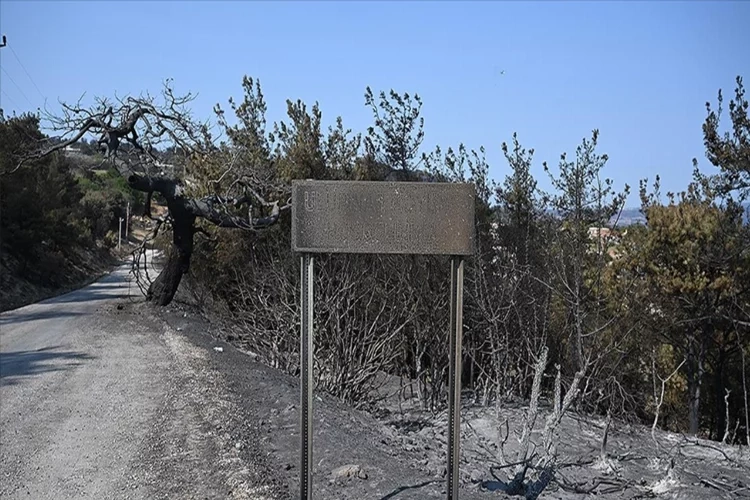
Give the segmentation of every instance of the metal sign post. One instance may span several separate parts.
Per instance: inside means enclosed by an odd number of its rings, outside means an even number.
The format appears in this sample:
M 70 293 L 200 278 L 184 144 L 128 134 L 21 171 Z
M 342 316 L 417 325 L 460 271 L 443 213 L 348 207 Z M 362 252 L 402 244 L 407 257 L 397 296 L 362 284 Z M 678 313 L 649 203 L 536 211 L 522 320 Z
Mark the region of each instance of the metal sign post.
M 474 188 L 471 184 L 355 181 L 292 181 L 292 248 L 300 254 L 301 274 L 301 301 L 300 378 L 301 385 L 300 434 L 300 500 L 312 500 L 313 390 L 313 253 L 427 254 L 451 256 L 449 404 L 448 477 L 447 499 L 457 500 L 459 482 L 461 362 L 464 256 L 473 254 L 475 237 L 474 216 Z
M 463 285 L 464 261 L 462 257 L 456 256 L 451 259 L 450 329 L 449 378 L 449 407 L 448 422 L 449 428 L 448 451 L 448 479 L 447 492 L 449 500 L 458 499 L 458 485 L 460 434 L 460 411 L 461 377 L 462 370 L 461 365 L 463 306 Z
M 301 434 L 300 491 L 302 500 L 312 500 L 312 414 L 313 400 L 312 396 L 313 382 L 313 276 L 314 260 L 311 254 L 306 253 L 301 255 L 301 335 L 300 364 L 301 398 L 300 426 Z

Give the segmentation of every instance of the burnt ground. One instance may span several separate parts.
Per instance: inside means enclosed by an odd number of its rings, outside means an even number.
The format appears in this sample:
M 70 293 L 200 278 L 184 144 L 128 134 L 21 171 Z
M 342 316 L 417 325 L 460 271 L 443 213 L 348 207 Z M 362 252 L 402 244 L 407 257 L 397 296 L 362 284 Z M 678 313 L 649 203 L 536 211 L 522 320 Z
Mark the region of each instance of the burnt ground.
M 538 498 L 575 499 L 593 496 L 616 499 L 633 498 L 750 498 L 750 455 L 749 450 L 657 431 L 658 449 L 651 437 L 650 428 L 614 421 L 610 427 L 606 456 L 602 459 L 600 450 L 605 421 L 571 414 L 564 418 L 559 432 L 558 459 L 554 479 Z M 352 408 L 327 395 L 315 395 L 314 413 L 313 498 L 330 499 L 414 499 L 445 498 L 446 412 L 435 415 L 403 402 L 400 411 L 393 400 L 374 414 Z M 223 336 L 210 323 L 183 304 L 156 313 L 200 351 L 207 353 L 207 365 L 242 415 L 232 423 L 234 434 L 255 436 L 254 445 L 242 448 L 240 456 L 249 461 L 261 457 L 274 473 L 278 488 L 275 498 L 298 498 L 299 472 L 299 380 L 263 364 L 219 338 Z M 504 492 L 510 469 L 498 460 L 498 422 L 507 422 L 511 434 L 504 447 L 507 462 L 512 463 L 518 448 L 516 435 L 527 409 L 521 405 L 507 405 L 499 410 L 463 402 L 462 413 L 461 499 L 512 498 Z M 533 440 L 538 441 L 545 413 L 538 418 Z M 349 477 L 340 472 L 351 465 Z

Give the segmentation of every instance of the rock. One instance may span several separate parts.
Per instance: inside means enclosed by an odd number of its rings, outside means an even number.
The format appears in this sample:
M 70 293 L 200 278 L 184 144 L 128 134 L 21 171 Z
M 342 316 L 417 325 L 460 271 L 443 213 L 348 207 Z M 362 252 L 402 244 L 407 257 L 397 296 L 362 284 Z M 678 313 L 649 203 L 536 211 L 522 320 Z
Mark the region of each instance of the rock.
M 125 307 L 121 304 L 118 304 L 117 306 L 117 310 L 123 310 L 124 308 Z
M 360 465 L 352 464 L 348 465 L 345 465 L 337 468 L 332 471 L 332 475 L 334 480 L 339 479 L 355 478 L 363 479 L 363 480 L 368 478 L 368 476 L 363 470 Z
M 418 430 L 418 434 L 423 437 L 430 438 L 434 438 L 434 429 L 431 428 L 427 426 L 426 426 L 419 431 Z
M 238 442 L 235 443 L 235 448 L 239 450 L 240 449 L 242 448 L 242 443 L 238 441 Z
M 482 472 L 476 469 L 471 472 L 470 477 L 471 481 L 474 482 L 479 482 L 482 480 L 483 476 Z

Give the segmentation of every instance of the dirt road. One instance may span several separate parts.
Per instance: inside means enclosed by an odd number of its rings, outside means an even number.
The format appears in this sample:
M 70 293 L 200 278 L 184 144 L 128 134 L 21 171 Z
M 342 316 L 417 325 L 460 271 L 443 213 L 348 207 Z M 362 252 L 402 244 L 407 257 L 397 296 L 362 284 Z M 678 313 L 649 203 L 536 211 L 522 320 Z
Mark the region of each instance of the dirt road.
M 245 443 L 232 434 L 231 419 L 234 411 L 230 402 L 221 399 L 217 382 L 204 368 L 206 356 L 145 311 L 138 289 L 128 281 L 128 266 L 124 266 L 99 281 L 83 289 L 0 315 L 0 499 L 134 498 L 281 498 L 265 485 L 273 477 L 238 456 Z M 216 425 L 220 411 L 222 425 Z

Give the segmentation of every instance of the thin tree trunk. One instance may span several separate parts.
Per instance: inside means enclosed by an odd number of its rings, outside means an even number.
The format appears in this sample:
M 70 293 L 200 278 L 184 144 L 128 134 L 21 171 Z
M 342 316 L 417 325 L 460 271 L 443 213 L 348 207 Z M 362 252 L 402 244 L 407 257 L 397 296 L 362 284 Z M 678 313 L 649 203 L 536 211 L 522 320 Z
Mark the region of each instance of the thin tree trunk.
M 722 345 L 719 350 L 714 376 L 715 415 L 714 418 L 714 440 L 721 440 L 725 430 L 726 424 L 725 418 L 726 414 L 724 392 L 724 367 L 726 359 L 726 351 Z
M 742 376 L 743 386 L 744 400 L 745 420 L 746 440 L 746 444 L 750 447 L 750 413 L 748 409 L 748 393 L 746 371 L 745 365 L 745 361 L 744 346 L 742 345 L 738 335 L 737 340 L 740 351 L 741 359 Z
M 688 359 L 687 387 L 688 391 L 688 434 L 693 435 L 698 434 L 698 421 L 697 406 L 695 401 L 696 385 L 700 392 L 700 384 L 695 382 L 698 380 L 698 354 L 695 345 L 695 338 L 689 340 L 688 351 L 687 355 Z
M 705 342 L 701 339 L 699 347 L 697 345 L 696 339 L 692 339 L 688 354 L 691 359 L 688 376 L 688 384 L 689 402 L 688 406 L 689 418 L 689 434 L 693 436 L 698 434 L 700 422 L 700 412 L 701 382 L 703 377 L 705 352 Z

